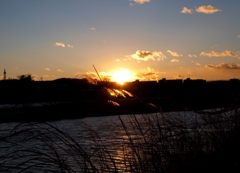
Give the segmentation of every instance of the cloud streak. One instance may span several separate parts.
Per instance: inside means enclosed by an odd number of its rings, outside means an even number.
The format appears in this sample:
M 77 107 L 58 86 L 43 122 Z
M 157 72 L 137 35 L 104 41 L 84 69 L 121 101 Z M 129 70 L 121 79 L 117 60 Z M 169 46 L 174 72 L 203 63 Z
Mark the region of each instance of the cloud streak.
M 211 65 L 210 64 L 206 65 L 206 67 L 214 69 L 228 69 L 233 70 L 231 69 L 235 70 L 239 70 L 240 68 L 240 64 L 236 64 L 232 63 L 234 64 L 222 63 L 220 64 L 215 66 Z
M 202 65 L 198 62 L 196 62 L 195 65 L 200 66 Z
M 68 48 L 73 48 L 73 46 L 69 44 L 68 45 L 67 44 Z
M 194 58 L 198 57 L 194 54 L 188 54 L 188 57 L 191 57 L 189 58 L 196 57 Z
M 65 44 L 62 42 L 55 42 L 55 44 L 54 45 L 58 47 L 65 47 Z
M 54 46 L 65 48 L 67 46 L 62 42 L 55 42 Z M 67 44 L 68 49 L 69 48 L 73 48 L 73 46 L 69 44 Z
M 226 52 L 217 52 L 213 51 L 208 53 L 206 52 L 201 52 L 200 56 L 201 54 L 201 56 L 216 57 L 237 57 L 237 54 L 234 53 L 228 50 L 224 51 Z
M 179 62 L 179 60 L 177 59 L 172 59 L 171 62 Z
M 132 0 L 129 2 L 133 1 L 138 4 L 142 4 L 150 2 L 152 0 Z
M 144 61 L 153 60 L 153 61 L 157 60 L 158 61 L 166 59 L 166 57 L 162 52 L 158 51 L 151 52 L 149 51 L 137 50 L 136 53 L 126 57 L 130 58 L 129 57 L 137 60 Z
M 56 70 L 59 72 L 63 72 L 63 70 L 59 69 Z
M 176 52 L 169 50 L 166 51 L 172 55 L 172 56 L 177 57 L 179 57 L 183 55 Z

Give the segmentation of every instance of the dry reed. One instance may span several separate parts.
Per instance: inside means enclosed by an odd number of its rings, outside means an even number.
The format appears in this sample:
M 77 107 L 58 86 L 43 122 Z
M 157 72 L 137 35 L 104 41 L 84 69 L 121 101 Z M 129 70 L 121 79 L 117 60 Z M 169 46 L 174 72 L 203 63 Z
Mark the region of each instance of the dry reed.
M 77 141 L 66 132 L 60 129 L 56 126 L 48 123 L 20 123 L 15 126 L 10 133 L 0 137 L 1 150 L 0 157 L 0 172 L 30 172 L 34 170 L 38 170 L 38 172 L 66 172 L 137 172 L 141 173 L 152 172 L 231 172 L 237 170 L 239 171 L 240 161 L 239 157 L 240 151 L 240 115 L 237 109 L 233 111 L 217 113 L 192 113 L 190 116 L 183 112 L 172 114 L 166 114 L 160 113 L 141 115 L 129 115 L 126 122 L 120 115 L 119 118 L 121 129 L 125 134 L 120 141 L 122 142 L 109 141 L 112 143 L 107 145 L 98 133 L 87 125 L 86 126 L 92 142 L 92 149 L 88 151 L 81 146 Z M 117 158 L 117 154 L 121 156 Z

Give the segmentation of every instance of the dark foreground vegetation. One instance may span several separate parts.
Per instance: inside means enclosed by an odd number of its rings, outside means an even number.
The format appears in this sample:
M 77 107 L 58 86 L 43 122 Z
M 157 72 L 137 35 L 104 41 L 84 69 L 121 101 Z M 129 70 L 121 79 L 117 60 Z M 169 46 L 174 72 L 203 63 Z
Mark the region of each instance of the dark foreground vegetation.
M 224 113 L 215 112 L 201 113 L 192 113 L 191 116 L 187 116 L 183 113 L 175 114 L 166 114 L 158 113 L 139 116 L 133 115 L 128 116 L 127 121 L 121 116 L 119 116 L 119 121 L 121 125 L 118 130 L 125 132 L 119 139 L 120 143 L 113 140 L 106 143 L 102 140 L 104 137 L 86 125 L 89 135 L 89 146 L 90 150 L 87 150 L 76 141 L 78 140 L 70 136 L 67 132 L 60 129 L 56 126 L 48 123 L 19 123 L 9 132 L 4 131 L 3 135 L 0 138 L 1 145 L 0 162 L 0 172 L 37 172 L 68 172 L 136 172 L 140 173 L 159 172 L 167 173 L 218 172 L 240 172 L 240 118 L 239 109 L 234 109 Z M 30 144 L 39 144 L 33 146 Z
M 2 91 L 0 99 L 0 122 L 23 121 L 47 121 L 51 120 L 81 118 L 88 116 L 97 116 L 114 115 L 138 113 L 161 112 L 188 110 L 199 110 L 217 108 L 231 108 L 235 106 L 239 106 L 240 92 L 240 81 L 237 79 L 232 79 L 228 81 L 215 81 L 207 82 L 203 80 L 194 80 L 188 79 L 184 80 L 168 80 L 164 79 L 159 81 L 139 81 L 129 82 L 123 85 L 119 85 L 113 82 L 101 82 L 97 81 L 91 82 L 87 79 L 67 79 L 63 78 L 52 81 L 33 81 L 30 76 L 20 76 L 18 80 L 4 80 L 0 81 L 0 90 Z
M 202 81 L 177 81 L 141 82 L 137 81 L 121 86 L 111 83 L 90 84 L 86 79 L 61 79 L 54 81 L 33 81 L 25 80 L 12 80 L 0 81 L 0 88 L 2 92 L 0 100 L 1 105 L 8 104 L 0 109 L 1 125 L 15 124 L 9 132 L 4 129 L 0 132 L 0 172 L 37 172 L 74 172 L 137 172 L 141 173 L 154 172 L 176 173 L 181 172 L 240 172 L 240 132 L 239 93 L 239 80 L 210 82 Z M 88 149 L 80 145 L 77 138 L 72 137 L 67 131 L 45 121 L 75 118 L 81 118 L 87 116 L 119 115 L 128 114 L 127 120 L 119 116 L 120 126 L 116 127 L 119 132 L 124 132 L 119 137 L 117 142 L 113 140 L 104 140 L 106 136 L 102 136 L 89 125 L 85 125 L 88 132 Z M 192 111 L 190 116 L 185 116 L 190 110 Z M 210 109 L 215 111 L 201 111 L 204 109 Z M 8 122 L 18 121 L 16 124 Z M 212 108 L 221 108 L 216 110 Z M 181 110 L 189 110 L 184 112 Z M 151 114 L 148 112 L 156 112 Z

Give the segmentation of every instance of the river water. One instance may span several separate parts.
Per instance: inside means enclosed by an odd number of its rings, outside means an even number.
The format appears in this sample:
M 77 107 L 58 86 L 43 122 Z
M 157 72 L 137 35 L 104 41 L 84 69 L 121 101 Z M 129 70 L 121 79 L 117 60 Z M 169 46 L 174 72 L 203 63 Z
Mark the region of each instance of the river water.
M 69 154 L 69 151 L 64 151 L 65 149 L 74 151 L 79 157 L 81 159 L 80 155 L 84 155 L 84 153 L 96 153 L 98 149 L 108 148 L 108 150 L 114 153 L 114 159 L 118 159 L 121 163 L 121 154 L 116 147 L 120 147 L 127 138 L 126 134 L 122 127 L 120 119 L 126 123 L 129 119 L 129 115 L 123 115 L 119 116 L 91 117 L 81 119 L 67 120 L 62 120 L 53 122 L 41 123 L 4 123 L 0 124 L 0 134 L 2 138 L 0 142 L 1 156 L 2 162 L 0 166 L 0 172 L 18 172 L 26 169 L 26 170 L 35 172 L 37 167 L 38 172 L 62 172 L 58 167 L 58 163 L 54 163 L 56 161 L 50 157 L 55 157 L 53 149 L 62 154 L 62 158 L 68 157 L 68 155 L 72 155 L 74 157 L 69 159 L 68 164 L 70 161 L 71 172 L 83 172 L 80 164 L 73 159 L 76 157 L 74 153 Z M 110 159 L 105 155 L 101 155 L 106 159 Z M 53 164 L 46 164 L 46 162 L 52 162 Z M 91 162 L 97 162 L 93 158 Z M 141 115 L 136 115 L 139 119 Z M 37 137 L 43 135 L 41 139 Z M 49 154 L 48 156 L 44 156 L 44 154 Z M 36 165 L 31 168 L 30 165 Z M 99 168 L 99 165 L 95 166 Z M 35 153 L 37 157 L 34 156 Z M 75 144 L 76 141 L 77 147 Z
M 130 156 L 131 152 L 129 147 L 132 141 L 142 141 L 141 135 L 138 135 L 139 128 L 143 128 L 140 130 L 155 128 L 154 123 L 160 122 L 165 117 L 171 115 L 178 124 L 186 124 L 190 125 L 196 121 L 201 122 L 201 117 L 191 111 L 187 111 L 185 112 L 155 113 L 146 115 L 124 115 L 118 116 L 90 117 L 81 119 L 54 121 L 56 122 L 38 123 L 4 123 L 0 124 L 0 156 L 1 160 L 0 167 L 0 172 L 62 172 L 62 170 L 67 170 L 70 172 L 97 172 L 96 169 L 105 170 L 107 172 L 131 172 L 125 169 L 130 163 L 126 161 L 126 156 Z M 151 116 L 152 122 L 148 121 Z M 128 139 L 130 135 L 132 139 Z M 153 127 L 149 128 L 150 124 Z

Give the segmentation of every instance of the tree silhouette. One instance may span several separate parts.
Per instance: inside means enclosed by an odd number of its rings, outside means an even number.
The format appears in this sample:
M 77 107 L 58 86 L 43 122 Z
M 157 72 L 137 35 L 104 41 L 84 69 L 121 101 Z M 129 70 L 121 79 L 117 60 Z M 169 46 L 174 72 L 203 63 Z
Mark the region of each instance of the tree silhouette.
M 23 81 L 33 81 L 33 76 L 30 74 L 27 74 L 23 75 L 19 75 L 17 76 L 18 80 Z

